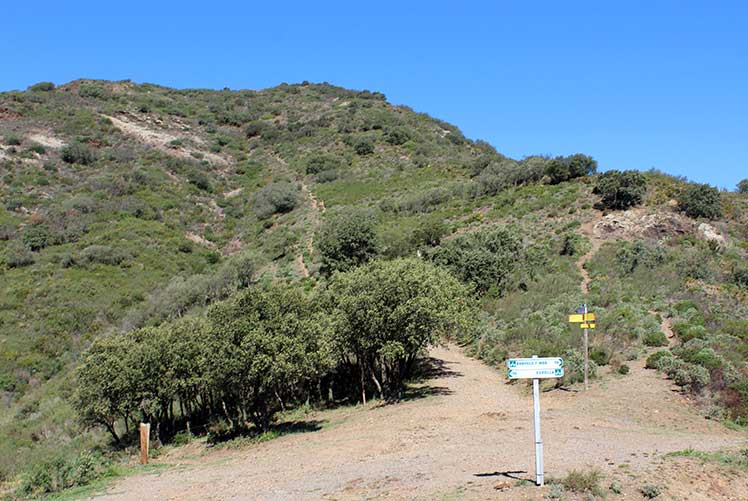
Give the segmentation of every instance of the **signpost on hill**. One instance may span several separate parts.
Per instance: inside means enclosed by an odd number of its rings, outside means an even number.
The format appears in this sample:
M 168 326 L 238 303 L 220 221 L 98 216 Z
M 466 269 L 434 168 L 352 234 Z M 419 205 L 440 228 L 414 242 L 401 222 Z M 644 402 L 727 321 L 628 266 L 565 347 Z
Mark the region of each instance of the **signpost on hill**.
M 582 308 L 578 308 L 576 314 L 569 315 L 569 323 L 579 323 L 584 332 L 584 380 L 585 390 L 588 389 L 589 355 L 588 342 L 588 330 L 596 328 L 595 321 L 595 314 L 588 311 L 587 304 L 584 304 Z
M 535 457 L 536 485 L 540 486 L 544 485 L 543 450 L 543 444 L 541 436 L 540 419 L 539 386 L 539 379 L 550 378 L 558 378 L 564 376 L 564 363 L 562 358 L 556 357 L 540 358 L 534 356 L 530 358 L 517 358 L 507 360 L 508 375 L 509 379 L 533 379 L 534 436 L 535 440 Z

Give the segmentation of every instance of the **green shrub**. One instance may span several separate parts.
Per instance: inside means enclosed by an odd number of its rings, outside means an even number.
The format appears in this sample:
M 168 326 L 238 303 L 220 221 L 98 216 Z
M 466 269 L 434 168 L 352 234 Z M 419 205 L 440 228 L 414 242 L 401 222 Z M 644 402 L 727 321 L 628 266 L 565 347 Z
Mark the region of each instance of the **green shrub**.
M 623 375 L 627 375 L 630 371 L 630 367 L 626 364 L 622 364 L 617 370 L 618 374 Z
M 659 369 L 659 361 L 664 358 L 669 357 L 673 357 L 673 355 L 670 351 L 666 350 L 662 350 L 653 353 L 647 357 L 645 364 L 646 369 Z
M 60 152 L 61 158 L 64 162 L 71 164 L 75 164 L 88 165 L 93 163 L 96 159 L 95 153 L 91 148 L 84 144 L 79 142 L 73 143 L 63 147 Z
M 685 343 L 693 339 L 702 339 L 706 337 L 707 333 L 706 328 L 702 325 L 694 325 L 687 323 L 685 328 L 681 327 L 679 337 L 682 343 Z
M 28 87 L 28 90 L 34 92 L 46 92 L 51 91 L 55 89 L 54 83 L 50 82 L 39 82 Z
M 343 163 L 339 157 L 327 154 L 316 154 L 311 156 L 310 156 L 306 163 L 305 169 L 307 174 L 318 174 L 325 171 L 335 170 L 340 169 L 343 165 Z
M 442 237 L 449 231 L 444 219 L 437 217 L 421 217 L 418 222 L 417 226 L 411 235 L 411 241 L 414 246 L 419 247 L 424 245 L 429 246 L 435 246 L 440 245 Z
M 724 359 L 711 348 L 705 347 L 692 354 L 684 354 L 683 359 L 688 362 L 696 364 L 711 370 L 714 369 L 721 368 L 725 363 Z
M 590 353 L 590 359 L 594 361 L 598 366 L 604 366 L 609 364 L 611 357 L 610 351 L 602 347 L 598 347 L 592 349 Z
M 743 288 L 748 288 L 748 267 L 744 266 L 736 267 L 733 271 L 733 282 L 737 285 Z
M 21 484 L 18 488 L 18 494 L 24 497 L 36 497 L 43 494 L 58 492 L 73 487 L 85 485 L 100 477 L 105 467 L 100 457 L 84 452 L 78 456 L 71 458 L 62 454 L 50 459 L 35 464 L 27 473 L 22 476 Z
M 192 168 L 187 170 L 185 174 L 187 178 L 188 182 L 192 184 L 201 190 L 211 192 L 212 188 L 210 181 L 207 175 L 202 171 L 197 168 Z
M 744 194 L 748 193 L 748 179 L 744 179 L 740 181 L 739 181 L 736 186 L 736 191 L 739 193 Z
M 353 210 L 349 209 L 329 216 L 322 225 L 315 240 L 322 258 L 322 264 L 321 271 L 326 274 L 331 274 L 336 271 L 348 271 L 374 258 L 379 252 L 380 245 L 376 232 L 374 215 L 369 211 L 359 209 Z
M 26 228 L 23 234 L 23 241 L 26 246 L 33 251 L 38 251 L 48 246 L 50 242 L 49 228 L 45 225 L 41 224 L 33 225 Z
M 43 145 L 36 143 L 32 143 L 28 148 L 29 151 L 42 155 L 46 153 L 46 149 Z M 46 168 L 46 163 L 45 165 L 45 170 L 49 170 L 47 169 Z
M 572 384 L 584 381 L 584 355 L 577 350 L 571 349 L 565 351 L 562 356 L 564 360 L 565 371 L 564 372 L 563 382 L 567 384 Z M 598 366 L 594 360 L 589 360 L 588 369 L 588 375 L 590 379 L 597 377 Z
M 340 177 L 340 173 L 336 170 L 327 170 L 323 171 L 316 175 L 316 181 L 322 184 L 331 182 L 336 180 Z
M 448 269 L 456 276 L 465 282 L 474 286 L 478 292 L 485 293 L 491 291 L 497 295 L 501 295 L 508 290 L 511 284 L 511 277 L 513 273 L 517 272 L 523 258 L 523 250 L 521 241 L 515 233 L 507 228 L 501 227 L 497 227 L 465 234 L 452 239 L 429 251 L 427 255 L 433 262 Z
M 668 345 L 668 339 L 665 333 L 661 331 L 654 331 L 646 334 L 643 341 L 646 346 L 655 347 L 660 347 Z
M 76 260 L 82 264 L 92 264 L 96 263 L 116 266 L 122 263 L 127 257 L 126 253 L 105 245 L 92 245 L 87 247 L 80 252 L 80 259 Z
M 269 219 L 273 214 L 289 212 L 298 206 L 300 202 L 300 193 L 298 188 L 289 182 L 282 181 L 269 184 L 257 192 L 254 197 L 252 208 L 259 219 Z
M 724 321 L 721 327 L 721 331 L 725 334 L 731 335 L 744 341 L 748 341 L 748 319 L 730 319 Z
M 610 486 L 609 485 L 609 490 L 616 494 L 621 494 L 623 490 L 623 488 L 619 481 L 615 480 L 612 480 Z
M 596 469 L 592 469 L 586 472 L 572 469 L 562 481 L 562 484 L 566 490 L 579 493 L 589 493 L 598 496 L 604 496 L 604 491 L 600 484 L 603 477 L 602 471 Z
M 22 141 L 21 137 L 14 133 L 10 132 L 9 132 L 4 135 L 4 141 L 6 145 L 11 146 L 16 146 L 20 145 Z
M 642 495 L 646 498 L 651 499 L 658 497 L 662 493 L 663 489 L 662 487 L 657 485 L 651 484 L 644 484 L 639 490 Z
M 552 483 L 549 487 L 548 497 L 551 499 L 562 499 L 564 492 L 564 485 L 556 483 Z
M 636 205 L 640 204 L 646 192 L 647 183 L 644 175 L 637 171 L 631 170 L 623 171 L 611 170 L 604 173 L 599 176 L 593 192 L 601 196 L 602 204 L 609 209 L 620 210 L 629 208 Z
M 385 134 L 385 141 L 392 145 L 401 145 L 407 142 L 411 138 L 411 134 L 409 130 L 403 127 L 394 127 L 387 130 Z
M 34 263 L 34 255 L 32 251 L 30 251 L 28 247 L 19 242 L 16 241 L 11 243 L 6 247 L 3 258 L 6 265 L 11 268 L 19 268 L 30 265 Z
M 16 235 L 16 226 L 12 224 L 0 224 L 0 241 L 7 241 L 13 239 Z
M 710 379 L 709 371 L 705 368 L 698 365 L 683 362 L 679 364 L 675 364 L 668 368 L 667 373 L 670 378 L 679 386 L 687 388 L 694 392 L 698 392 L 709 383 Z
M 362 156 L 371 155 L 374 151 L 374 145 L 370 139 L 366 138 L 360 138 L 354 145 L 354 150 L 358 155 Z
M 680 193 L 678 197 L 678 202 L 680 210 L 684 211 L 689 217 L 698 218 L 716 219 L 722 216 L 722 211 L 721 198 L 718 189 L 706 184 L 691 184 Z

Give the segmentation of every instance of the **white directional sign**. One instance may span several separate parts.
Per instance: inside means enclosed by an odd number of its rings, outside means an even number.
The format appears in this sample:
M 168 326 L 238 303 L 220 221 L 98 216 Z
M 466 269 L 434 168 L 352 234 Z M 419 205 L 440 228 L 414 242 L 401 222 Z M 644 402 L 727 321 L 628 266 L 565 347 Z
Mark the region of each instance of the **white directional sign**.
M 536 484 L 540 486 L 544 485 L 543 448 L 540 427 L 540 402 L 539 379 L 546 378 L 559 378 L 564 376 L 564 360 L 559 357 L 551 357 L 541 358 L 534 356 L 530 358 L 517 358 L 507 360 L 508 375 L 509 379 L 533 379 L 533 411 L 534 419 Z
M 506 364 L 509 369 L 516 369 L 520 370 L 531 369 L 549 369 L 562 368 L 564 365 L 563 359 L 559 357 L 546 357 L 544 358 L 516 358 L 507 360 Z
M 561 366 L 557 368 L 533 368 L 509 369 L 508 374 L 509 379 L 530 379 L 553 378 L 559 378 L 564 376 L 564 370 Z

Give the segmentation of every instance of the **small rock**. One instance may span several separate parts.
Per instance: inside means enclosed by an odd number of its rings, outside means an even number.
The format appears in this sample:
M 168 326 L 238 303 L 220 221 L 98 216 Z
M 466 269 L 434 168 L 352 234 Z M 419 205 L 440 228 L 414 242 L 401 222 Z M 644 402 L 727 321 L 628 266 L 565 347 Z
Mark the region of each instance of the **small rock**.
M 510 482 L 506 481 L 502 481 L 495 484 L 494 487 L 495 490 L 503 491 L 511 489 L 512 485 Z

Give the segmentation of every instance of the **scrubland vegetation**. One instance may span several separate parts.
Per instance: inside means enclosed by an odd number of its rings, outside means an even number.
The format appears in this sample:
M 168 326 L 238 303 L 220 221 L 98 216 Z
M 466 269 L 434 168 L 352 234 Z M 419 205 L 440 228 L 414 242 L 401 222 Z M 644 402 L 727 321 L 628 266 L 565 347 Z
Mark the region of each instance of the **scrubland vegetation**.
M 42 82 L 25 91 L 0 94 L 0 167 L 0 275 L 0 422 L 0 480 L 9 496 L 27 497 L 84 483 L 109 472 L 118 453 L 134 443 L 136 423 L 149 420 L 157 442 L 170 442 L 190 429 L 219 441 L 231 436 L 272 431 L 279 413 L 302 406 L 352 405 L 365 399 L 402 399 L 417 359 L 430 344 L 448 339 L 496 367 L 511 355 L 565 356 L 567 385 L 582 380 L 581 336 L 566 316 L 583 302 L 589 303 L 600 319 L 592 340 L 592 376 L 607 365 L 626 378 L 629 361 L 642 358 L 698 400 L 705 414 L 740 427 L 748 424 L 748 204 L 743 181 L 732 194 L 655 172 L 613 171 L 597 174 L 597 163 L 589 156 L 506 158 L 485 142 L 466 139 L 456 127 L 401 106 L 391 106 L 380 93 L 350 91 L 325 84 L 284 85 L 261 91 L 173 90 L 145 83 L 78 81 L 58 87 Z M 695 222 L 693 231 L 663 223 L 648 233 L 632 233 L 605 243 L 586 265 L 592 279 L 588 298 L 582 294 L 576 261 L 593 246 L 579 228 L 601 209 L 614 214 L 635 207 Z M 698 237 L 700 223 L 713 224 L 726 243 Z M 599 478 L 569 478 L 568 489 L 590 490 Z M 676 338 L 670 341 L 662 330 L 663 318 L 671 322 Z

